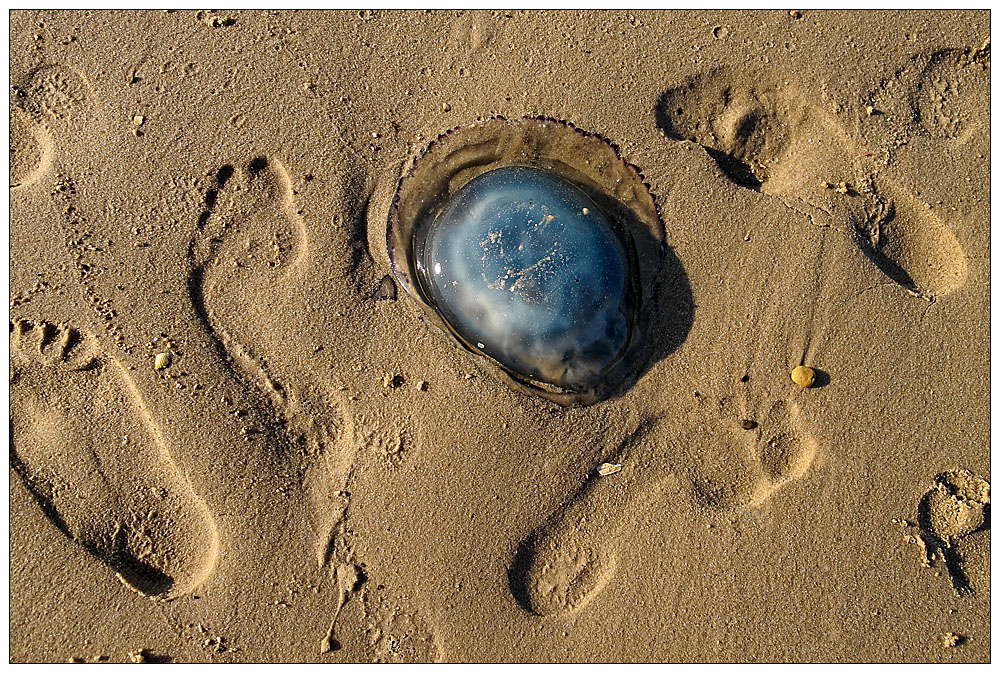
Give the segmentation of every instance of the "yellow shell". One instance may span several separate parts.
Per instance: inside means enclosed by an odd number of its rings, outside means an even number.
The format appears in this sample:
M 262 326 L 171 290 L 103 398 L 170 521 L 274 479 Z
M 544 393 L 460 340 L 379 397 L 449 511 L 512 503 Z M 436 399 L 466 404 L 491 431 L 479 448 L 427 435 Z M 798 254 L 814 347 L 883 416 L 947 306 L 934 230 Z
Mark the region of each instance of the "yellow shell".
M 791 375 L 792 381 L 798 385 L 804 388 L 810 387 L 815 382 L 815 373 L 813 369 L 803 365 L 799 365 L 792 370 Z

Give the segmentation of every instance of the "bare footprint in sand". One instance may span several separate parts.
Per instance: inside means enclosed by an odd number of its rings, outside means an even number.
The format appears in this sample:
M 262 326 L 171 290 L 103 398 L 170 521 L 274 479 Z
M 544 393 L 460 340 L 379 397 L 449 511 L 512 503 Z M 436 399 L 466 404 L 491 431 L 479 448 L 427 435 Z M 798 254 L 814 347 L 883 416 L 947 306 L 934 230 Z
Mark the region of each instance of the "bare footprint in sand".
M 23 109 L 12 106 L 10 113 L 10 134 L 9 138 L 10 148 L 9 183 L 11 188 L 27 187 L 35 183 L 50 167 L 54 150 L 54 142 L 47 128 L 32 121 Z
M 797 392 L 790 388 L 786 372 L 799 363 L 782 354 L 815 353 L 832 318 L 833 295 L 843 292 L 843 283 L 826 272 L 853 243 L 894 283 L 924 298 L 942 297 L 964 286 L 968 273 L 966 255 L 950 228 L 914 197 L 856 161 L 855 143 L 829 114 L 793 85 L 756 76 L 750 84 L 724 68 L 691 78 L 660 96 L 655 119 L 666 137 L 700 143 L 725 178 L 738 186 L 774 197 L 818 226 L 802 229 L 785 222 L 734 237 L 744 259 L 768 259 L 780 250 L 781 267 L 763 271 L 739 265 L 740 278 L 729 278 L 713 300 L 727 306 L 727 312 L 696 319 L 689 342 L 674 358 L 689 357 L 700 378 L 680 382 L 661 395 L 673 405 L 607 456 L 610 473 L 605 477 L 597 467 L 586 484 L 521 543 L 507 573 L 511 591 L 521 608 L 540 616 L 565 614 L 586 606 L 613 580 L 622 519 L 636 517 L 641 508 L 663 505 L 663 498 L 682 491 L 705 514 L 761 508 L 781 489 L 806 476 L 819 453 L 818 443 L 807 429 Z M 685 463 L 659 458 L 673 450 L 688 457 Z M 690 212 L 677 215 L 680 223 L 699 216 Z M 683 362 L 671 370 L 683 375 Z M 690 418 L 704 421 L 692 428 Z M 711 335 L 701 344 L 698 334 Z
M 406 601 L 389 597 L 388 590 L 358 567 L 345 535 L 345 518 L 350 499 L 348 484 L 360 450 L 377 447 L 391 461 L 399 461 L 407 439 L 379 428 L 374 418 L 358 428 L 338 397 L 337 386 L 322 376 L 301 371 L 302 363 L 314 361 L 317 351 L 311 348 L 303 361 L 302 336 L 289 340 L 285 334 L 315 297 L 311 286 L 328 273 L 327 290 L 344 296 L 336 316 L 324 315 L 326 321 L 342 320 L 340 331 L 333 325 L 324 333 L 336 337 L 351 330 L 347 312 L 358 309 L 374 278 L 358 269 L 365 264 L 364 251 L 356 245 L 364 224 L 365 203 L 346 199 L 347 208 L 335 216 L 324 236 L 329 238 L 330 251 L 316 251 L 296 199 L 292 176 L 280 160 L 260 155 L 241 163 L 221 167 L 205 197 L 205 209 L 197 216 L 198 234 L 190 247 L 192 302 L 237 375 L 266 396 L 289 445 L 303 448 L 304 486 L 316 514 L 318 569 L 327 575 L 334 597 L 330 627 L 319 643 L 319 653 L 371 661 L 438 661 L 441 650 L 429 624 L 412 608 L 402 609 Z M 356 195 L 359 185 L 348 184 L 344 191 Z
M 816 443 L 802 425 L 797 404 L 780 400 L 741 416 L 756 416 L 760 422 L 731 418 L 729 422 L 716 424 L 716 432 L 706 434 L 704 427 L 681 434 L 671 433 L 664 424 L 650 422 L 641 426 L 597 467 L 582 488 L 521 543 L 507 572 L 511 593 L 522 608 L 538 616 L 569 614 L 586 606 L 613 580 L 617 565 L 616 550 L 621 541 L 623 522 L 637 519 L 643 508 L 666 507 L 677 491 L 686 492 L 691 503 L 705 515 L 762 507 L 779 489 L 806 474 L 816 455 Z M 694 452 L 706 457 L 703 465 L 664 465 L 656 456 L 670 453 L 675 446 L 700 447 Z M 700 399 L 709 409 L 718 408 L 717 400 Z
M 895 186 L 859 161 L 864 155 L 832 116 L 798 87 L 783 80 L 774 82 L 762 74 L 750 82 L 722 68 L 692 77 L 662 94 L 655 109 L 656 123 L 668 138 L 700 143 L 730 180 L 741 186 L 781 197 L 787 205 L 852 238 L 884 274 L 908 291 L 929 298 L 947 295 L 963 286 L 968 276 L 967 256 L 949 226 L 932 213 L 918 206 L 917 198 Z
M 299 386 L 289 386 L 282 382 L 300 378 L 288 373 L 285 356 L 297 356 L 298 346 L 284 338 L 291 316 L 289 305 L 308 299 L 303 274 L 310 252 L 304 221 L 296 207 L 290 174 L 279 160 L 258 155 L 241 166 L 226 165 L 217 170 L 214 184 L 205 194 L 205 208 L 198 216 L 198 232 L 189 249 L 192 277 L 189 283 L 192 304 L 238 378 L 262 392 L 269 401 L 288 441 L 305 445 L 306 456 L 324 456 L 336 441 L 341 420 L 335 403 L 326 400 L 318 389 L 311 397 Z
M 928 297 L 938 297 L 948 295 L 964 286 L 969 274 L 967 258 L 963 249 L 949 226 L 911 195 L 886 186 L 881 193 L 873 193 L 870 207 L 865 219 L 855 221 L 858 244 L 869 259 L 887 276 L 908 291 Z
M 29 188 L 50 170 L 57 153 L 56 137 L 65 133 L 72 118 L 87 105 L 92 96 L 90 86 L 82 75 L 68 66 L 60 64 L 48 64 L 35 69 L 13 85 L 10 104 L 10 188 Z
M 924 495 L 918 506 L 917 523 L 925 554 L 925 564 L 932 567 L 940 563 L 944 565 L 956 594 L 968 595 L 974 592 L 964 567 L 964 560 L 959 547 L 959 542 L 990 528 L 990 483 L 966 470 L 959 470 L 936 475 L 934 487 Z
M 169 599 L 189 593 L 211 574 L 217 558 L 218 540 L 213 519 L 174 466 L 154 424 L 127 372 L 98 346 L 96 340 L 69 327 L 17 320 L 11 323 L 11 465 L 54 526 L 111 568 L 125 585 L 145 595 Z

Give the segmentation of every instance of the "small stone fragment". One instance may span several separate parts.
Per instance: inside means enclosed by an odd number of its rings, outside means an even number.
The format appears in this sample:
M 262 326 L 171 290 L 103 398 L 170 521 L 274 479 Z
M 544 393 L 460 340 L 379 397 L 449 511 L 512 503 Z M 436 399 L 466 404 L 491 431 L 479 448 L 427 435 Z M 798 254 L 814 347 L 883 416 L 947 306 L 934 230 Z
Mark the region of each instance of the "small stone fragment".
M 386 274 L 382 279 L 376 295 L 377 300 L 390 300 L 395 301 L 397 297 L 397 291 L 395 283 L 390 275 Z
M 964 636 L 950 632 L 939 635 L 939 641 L 942 647 L 947 648 L 953 648 L 962 644 L 965 640 Z
M 154 359 L 154 368 L 158 370 L 164 369 L 170 366 L 171 362 L 171 358 L 170 354 L 165 352 L 161 352 L 156 355 Z
M 802 387 L 805 388 L 812 386 L 815 381 L 815 371 L 811 368 L 803 365 L 799 365 L 792 370 L 791 374 L 791 378 L 793 382 Z
M 144 117 L 138 114 L 133 116 L 132 120 L 132 124 L 135 126 L 141 126 L 144 122 Z
M 845 182 L 840 182 L 834 189 L 834 191 L 840 194 L 849 194 L 850 190 L 850 186 Z
M 797 20 L 802 19 L 803 15 L 802 11 L 798 10 L 790 10 L 789 12 L 789 16 L 794 19 Z
M 149 650 L 145 648 L 142 648 L 129 653 L 129 658 L 132 663 L 148 663 L 149 659 Z
M 429 389 L 429 385 L 427 381 L 423 380 L 422 380 L 418 382 L 417 386 L 418 390 L 424 392 L 428 390 Z
M 745 419 L 741 421 L 741 425 L 742 429 L 747 430 L 752 430 L 756 428 L 757 424 L 754 420 Z
M 451 110 L 451 105 L 448 103 L 442 103 L 442 104 L 441 108 L 443 112 L 447 112 Z
M 598 467 L 598 474 L 602 476 L 607 476 L 619 472 L 623 466 L 621 464 L 603 463 Z
M 870 105 L 866 105 L 865 110 L 868 116 L 871 116 L 875 114 L 875 110 L 874 106 Z

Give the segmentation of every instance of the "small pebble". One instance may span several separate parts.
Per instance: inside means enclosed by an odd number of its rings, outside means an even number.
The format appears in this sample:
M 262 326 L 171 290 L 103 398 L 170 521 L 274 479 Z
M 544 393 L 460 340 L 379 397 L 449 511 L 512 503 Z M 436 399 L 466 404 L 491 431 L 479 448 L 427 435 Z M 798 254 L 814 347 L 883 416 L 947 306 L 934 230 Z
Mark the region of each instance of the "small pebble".
M 397 293 L 396 286 L 391 276 L 387 274 L 382 279 L 376 294 L 376 298 L 380 300 L 390 300 L 395 301 L 397 297 Z
M 447 112 L 451 110 L 451 107 L 449 103 L 443 103 L 441 107 L 442 111 Z
M 757 427 L 757 423 L 755 421 L 747 419 L 741 420 L 741 425 L 742 429 L 747 430 L 752 430 Z
M 791 374 L 791 378 L 793 382 L 802 387 L 805 388 L 812 386 L 815 381 L 815 371 L 811 368 L 803 365 L 799 365 L 792 370 Z
M 599 466 L 598 470 L 598 474 L 602 476 L 607 476 L 616 473 L 620 471 L 623 465 L 619 464 L 604 463 Z
M 939 636 L 939 641 L 944 648 L 953 648 L 963 643 L 964 638 L 963 637 L 952 632 L 947 632 Z

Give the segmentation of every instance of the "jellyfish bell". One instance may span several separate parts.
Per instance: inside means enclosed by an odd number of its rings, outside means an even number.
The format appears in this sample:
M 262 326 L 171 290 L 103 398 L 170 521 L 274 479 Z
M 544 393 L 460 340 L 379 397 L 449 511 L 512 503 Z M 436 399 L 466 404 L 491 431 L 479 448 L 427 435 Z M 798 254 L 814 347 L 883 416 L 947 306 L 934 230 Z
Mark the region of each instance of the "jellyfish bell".
M 562 405 L 589 404 L 613 394 L 634 369 L 645 324 L 643 308 L 664 255 L 665 234 L 654 199 L 637 168 L 622 160 L 613 144 L 564 122 L 546 118 L 496 119 L 444 133 L 409 164 L 399 182 L 388 216 L 387 247 L 394 276 L 427 317 L 466 349 L 495 363 L 499 377 L 516 389 Z

